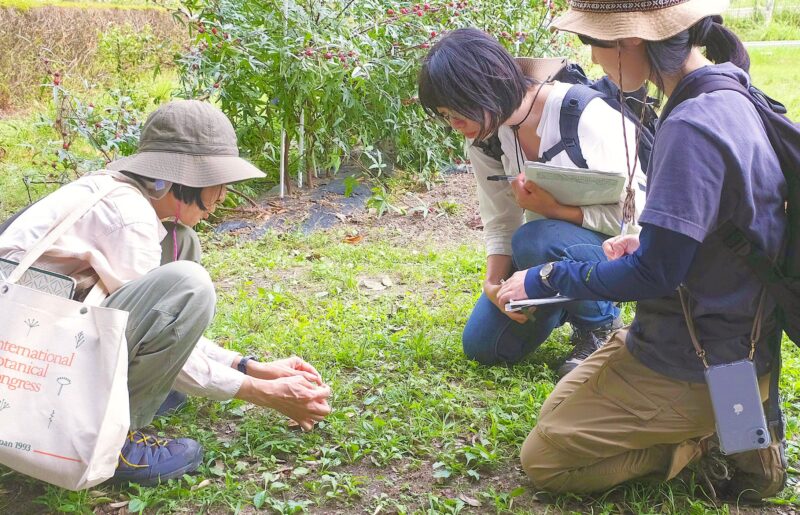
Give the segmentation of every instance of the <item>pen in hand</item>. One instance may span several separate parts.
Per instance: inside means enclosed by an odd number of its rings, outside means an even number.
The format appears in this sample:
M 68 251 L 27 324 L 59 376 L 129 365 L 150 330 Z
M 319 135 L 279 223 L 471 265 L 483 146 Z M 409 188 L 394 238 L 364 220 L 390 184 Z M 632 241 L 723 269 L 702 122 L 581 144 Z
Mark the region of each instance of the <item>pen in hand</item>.
M 509 181 L 509 182 L 514 180 L 518 177 L 511 175 L 492 175 L 487 177 L 487 180 L 492 181 Z

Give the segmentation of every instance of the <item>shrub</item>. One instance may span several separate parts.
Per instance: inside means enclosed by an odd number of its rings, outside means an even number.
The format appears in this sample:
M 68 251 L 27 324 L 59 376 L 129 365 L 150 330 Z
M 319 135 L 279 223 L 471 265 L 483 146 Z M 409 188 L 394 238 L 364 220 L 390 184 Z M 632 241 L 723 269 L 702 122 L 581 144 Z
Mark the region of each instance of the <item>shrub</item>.
M 563 40 L 549 33 L 546 26 L 556 6 L 550 1 L 507 2 L 498 0 L 480 0 L 427 3 L 391 2 L 383 0 L 332 1 L 300 0 L 290 3 L 284 17 L 284 0 L 221 0 L 210 5 L 198 0 L 183 0 L 182 12 L 195 45 L 179 61 L 184 96 L 210 98 L 218 102 L 237 128 L 241 144 L 254 162 L 277 179 L 282 130 L 286 130 L 287 140 L 299 142 L 301 112 L 304 119 L 303 155 L 295 148 L 290 166 L 293 176 L 305 172 L 310 180 L 315 168 L 338 170 L 344 159 L 371 146 L 384 155 L 379 172 L 391 161 L 428 184 L 443 162 L 461 153 L 461 138 L 448 138 L 441 129 L 430 122 L 416 101 L 416 77 L 420 62 L 430 46 L 445 31 L 464 26 L 478 26 L 496 35 L 510 50 L 521 55 L 552 55 L 564 52 Z

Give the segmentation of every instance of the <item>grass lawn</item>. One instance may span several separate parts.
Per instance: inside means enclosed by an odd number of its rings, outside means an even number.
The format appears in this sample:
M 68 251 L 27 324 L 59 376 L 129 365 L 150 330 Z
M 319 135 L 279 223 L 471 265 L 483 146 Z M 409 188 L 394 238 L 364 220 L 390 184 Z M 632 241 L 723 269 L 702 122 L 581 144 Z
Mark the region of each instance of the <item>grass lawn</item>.
M 750 48 L 749 53 L 751 57 L 751 74 L 753 83 L 769 95 L 785 104 L 788 110 L 790 118 L 797 122 L 800 121 L 800 90 L 797 86 L 800 80 L 800 46 L 792 47 L 764 47 Z

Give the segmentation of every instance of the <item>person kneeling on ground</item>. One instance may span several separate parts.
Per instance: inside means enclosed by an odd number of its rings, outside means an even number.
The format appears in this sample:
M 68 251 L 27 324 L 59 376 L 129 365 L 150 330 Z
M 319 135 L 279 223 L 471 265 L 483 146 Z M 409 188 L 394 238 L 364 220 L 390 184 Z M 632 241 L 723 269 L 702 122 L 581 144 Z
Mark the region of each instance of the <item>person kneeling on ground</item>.
M 546 160 L 553 165 L 578 168 L 565 149 L 545 159 L 544 154 L 562 141 L 561 124 L 562 103 L 572 87 L 589 88 L 550 80 L 561 69 L 545 65 L 549 60 L 515 60 L 497 40 L 479 29 L 469 28 L 452 31 L 435 44 L 425 58 L 418 79 L 421 106 L 468 138 L 469 156 L 477 183 L 479 204 L 488 254 L 483 291 L 464 329 L 462 341 L 466 356 L 487 365 L 516 363 L 538 348 L 556 328 L 569 321 L 573 328 L 571 342 L 575 347 L 557 372 L 561 378 L 602 345 L 612 330 L 622 326 L 619 307 L 607 300 L 588 300 L 540 308 L 530 320 L 524 313 L 507 313 L 497 297 L 502 283 L 515 271 L 562 259 L 606 260 L 600 246 L 606 238 L 620 234 L 624 190 L 617 204 L 577 206 L 561 205 L 551 194 L 526 179 L 522 170 L 524 161 Z M 577 128 L 581 153 L 588 167 L 627 176 L 629 167 L 620 115 L 601 98 L 592 98 L 580 114 Z M 637 161 L 633 161 L 637 209 L 643 207 L 646 179 Z M 494 158 L 481 146 L 496 134 L 502 147 L 502 158 Z M 629 142 L 628 157 L 636 156 L 635 126 L 625 118 Z M 512 182 L 487 180 L 491 175 L 517 176 Z M 630 224 L 629 231 L 638 232 L 638 226 Z M 529 68 L 527 77 L 519 64 Z
M 537 488 L 554 492 L 602 492 L 624 481 L 649 476 L 664 480 L 673 478 L 690 463 L 703 475 L 704 465 L 721 458 L 715 439 L 716 426 L 705 368 L 750 359 L 754 363 L 763 402 L 770 396 L 769 375 L 779 373 L 772 356 L 780 350 L 781 330 L 776 317 L 776 304 L 747 263 L 728 248 L 722 234 L 732 224 L 771 259 L 778 258 L 787 235 L 786 179 L 755 104 L 744 94 L 731 90 L 716 90 L 671 104 L 700 80 L 724 76 L 746 88 L 750 85 L 748 55 L 740 40 L 721 23 L 728 2 L 711 0 L 635 1 L 598 0 L 593 2 L 570 1 L 572 9 L 553 23 L 556 28 L 576 33 L 591 48 L 593 57 L 626 92 L 636 90 L 649 80 L 670 99 L 656 134 L 648 180 L 647 205 L 641 214 L 642 235 L 621 237 L 603 244 L 611 261 L 563 261 L 518 272 L 501 287 L 500 300 L 548 297 L 559 294 L 586 299 L 639 300 L 631 329 L 616 331 L 607 345 L 587 359 L 560 382 L 542 406 L 537 421 L 521 450 L 522 466 Z M 718 492 L 734 499 L 753 500 L 778 494 L 787 480 L 780 431 L 774 431 L 770 447 L 728 455 L 734 474 L 716 475 L 710 483 Z
M 210 277 L 201 265 L 199 240 L 192 227 L 209 216 L 226 196 L 227 184 L 264 175 L 239 156 L 235 132 L 226 115 L 208 103 L 190 100 L 169 102 L 152 113 L 143 128 L 138 152 L 60 188 L 21 213 L 0 236 L 0 257 L 16 261 L 37 242 L 59 216 L 68 198 L 91 194 L 113 182 L 123 184 L 94 206 L 35 263 L 36 267 L 79 278 L 98 277 L 109 293 L 102 306 L 127 311 L 128 379 L 131 430 L 121 450 L 114 481 L 148 485 L 178 477 L 196 469 L 202 461 L 202 447 L 189 438 L 165 440 L 146 435 L 139 430 L 150 424 L 171 389 L 219 400 L 237 398 L 278 410 L 308 430 L 331 411 L 327 401 L 331 391 L 312 366 L 296 356 L 264 364 L 220 347 L 202 336 L 214 313 L 216 297 Z M 172 217 L 174 222 L 160 221 Z

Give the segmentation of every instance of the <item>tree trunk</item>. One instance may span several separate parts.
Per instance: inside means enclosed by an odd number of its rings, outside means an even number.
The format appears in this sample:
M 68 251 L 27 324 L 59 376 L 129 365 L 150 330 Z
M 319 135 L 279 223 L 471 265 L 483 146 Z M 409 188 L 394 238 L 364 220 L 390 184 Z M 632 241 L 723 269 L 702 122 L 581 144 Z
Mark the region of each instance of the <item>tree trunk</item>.
M 289 170 L 289 162 L 290 140 L 288 132 L 286 132 L 282 143 L 283 147 L 283 161 L 284 177 L 285 193 L 287 194 L 291 193 L 291 184 Z

